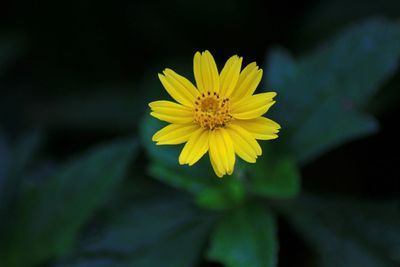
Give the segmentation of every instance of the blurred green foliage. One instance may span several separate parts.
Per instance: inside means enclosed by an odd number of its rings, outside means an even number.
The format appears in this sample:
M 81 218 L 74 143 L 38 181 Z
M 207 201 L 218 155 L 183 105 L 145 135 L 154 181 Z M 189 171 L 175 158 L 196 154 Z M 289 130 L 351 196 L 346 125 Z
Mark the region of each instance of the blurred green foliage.
M 296 62 L 286 53 L 280 50 L 273 51 L 266 69 L 271 77 L 268 81 L 267 88 L 277 88 L 282 105 L 276 109 L 278 118 L 292 136 L 290 145 L 296 158 L 303 162 L 309 161 L 331 147 L 341 143 L 346 140 L 376 131 L 378 123 L 368 115 L 362 113 L 362 110 L 383 82 L 395 72 L 400 54 L 399 44 L 400 34 L 399 28 L 400 23 L 389 24 L 383 19 L 374 19 L 365 23 L 349 28 L 334 39 L 330 39 L 318 50 L 301 58 Z
M 68 250 L 74 241 L 74 237 L 93 211 L 103 204 L 121 179 L 123 178 L 128 164 L 135 149 L 131 142 L 124 141 L 114 143 L 104 147 L 100 147 L 77 159 L 65 165 L 48 177 L 40 185 L 30 184 L 23 187 L 17 196 L 13 210 L 1 217 L 7 219 L 5 225 L 2 229 L 4 233 L 1 245 L 1 261 L 4 266 L 30 266 L 41 262 L 52 257 L 62 255 Z M 11 182 L 17 179 L 10 175 Z M 27 174 L 20 174 L 22 177 Z
M 223 218 L 216 227 L 215 231 L 211 238 L 211 246 L 208 255 L 208 259 L 219 261 L 223 263 L 227 266 L 237 267 L 242 266 L 276 266 L 277 262 L 277 250 L 278 243 L 276 235 L 276 225 L 274 215 L 270 212 L 259 206 L 255 203 L 248 203 L 234 210 Z
M 167 97 L 155 77 L 165 66 L 176 68 L 185 75 L 191 72 L 188 58 L 157 63 L 134 83 L 120 79 L 107 85 L 72 81 L 62 84 L 48 97 L 42 98 L 31 92 L 8 94 L 0 98 L 1 124 L 9 126 L 0 129 L 0 266 L 11 267 L 39 266 L 76 267 L 124 266 L 143 267 L 187 267 L 191 266 L 266 267 L 279 266 L 281 258 L 290 258 L 285 247 L 279 247 L 281 234 L 288 225 L 304 243 L 306 266 L 373 266 L 392 267 L 400 265 L 400 213 L 399 200 L 369 201 L 353 198 L 317 196 L 309 193 L 300 195 L 303 185 L 301 168 L 337 147 L 378 131 L 380 126 L 368 108 L 380 99 L 378 92 L 396 72 L 400 58 L 400 22 L 383 18 L 372 18 L 352 24 L 329 38 L 320 46 L 300 56 L 292 56 L 286 48 L 277 47 L 267 51 L 264 85 L 261 90 L 274 90 L 278 92 L 277 103 L 268 115 L 282 125 L 282 136 L 272 142 L 262 142 L 263 154 L 254 165 L 238 161 L 233 175 L 222 179 L 216 178 L 206 157 L 192 167 L 180 166 L 177 160 L 181 146 L 156 146 L 150 137 L 165 124 L 149 117 L 146 105 L 149 99 Z M 362 14 L 373 15 L 374 3 L 370 8 L 355 1 L 351 6 L 364 6 L 355 13 L 339 13 L 336 1 L 322 1 L 314 8 L 318 11 L 308 16 L 299 36 L 313 35 L 299 44 L 300 49 L 319 36 L 324 36 Z M 88 151 L 67 160 L 49 148 L 50 158 L 40 157 L 48 132 L 77 131 Z M 15 78 L 6 75 L 13 62 L 18 62 L 24 50 L 24 38 L 9 37 L 0 39 L 0 86 L 9 86 Z M 97 47 L 102 34 L 92 32 L 80 38 L 93 45 L 93 49 L 80 50 L 82 44 L 76 44 L 68 50 L 89 58 L 94 65 L 114 60 L 107 58 L 108 43 Z M 135 11 L 136 20 L 152 20 L 149 28 L 174 27 L 178 25 L 163 25 L 162 16 L 155 11 L 144 19 L 141 10 L 152 9 L 153 3 L 141 3 Z M 115 139 L 99 146 L 98 141 L 87 144 L 83 133 L 90 135 L 117 136 L 129 133 L 129 137 Z M 228 21 L 239 7 L 234 4 L 220 15 Z M 111 72 L 118 76 L 119 67 L 98 67 L 99 75 Z M 21 135 L 15 133 L 19 126 L 43 126 Z M 65 150 L 76 154 L 74 140 L 62 140 Z M 176 38 L 179 42 L 182 29 L 170 34 L 161 30 L 161 38 Z M 180 18 L 196 26 L 200 19 L 187 13 Z M 77 58 L 47 57 L 43 62 L 72 61 Z M 153 40 L 152 32 L 139 29 L 139 38 Z M 52 76 L 45 69 L 38 68 L 34 77 Z M 390 14 L 398 5 L 398 1 L 388 1 L 387 10 Z M 210 10 L 208 25 L 219 22 Z M 52 73 L 61 81 L 66 73 Z M 118 28 L 111 37 L 122 38 Z M 41 33 L 35 24 L 30 34 Z M 78 73 L 89 66 L 83 65 L 74 70 Z M 47 82 L 53 85 L 58 79 L 49 77 Z M 130 27 L 138 30 L 138 24 L 131 22 Z M 69 38 L 55 34 L 62 42 Z M 248 5 L 252 12 L 256 12 L 254 5 Z M 184 2 L 176 1 L 175 5 L 184 6 Z M 174 44 L 165 41 L 166 49 Z M 151 47 L 143 53 L 150 55 Z M 142 65 L 131 68 L 138 71 Z M 80 23 L 72 21 L 76 28 Z
M 326 267 L 340 266 L 347 267 L 398 266 L 400 262 L 399 252 L 400 240 L 400 201 L 380 201 L 376 203 L 352 199 L 346 199 L 335 197 L 324 198 L 312 196 L 304 196 L 290 205 L 281 208 L 282 212 L 310 245 L 315 249 L 317 266 Z
M 55 266 L 137 266 L 141 267 L 150 266 L 175 266 L 182 267 L 195 265 L 199 257 L 199 252 L 203 245 L 215 216 L 206 212 L 197 209 L 184 197 L 167 194 L 163 197 L 155 196 L 148 200 L 138 199 L 130 204 L 124 211 L 117 213 L 110 211 L 109 218 L 100 232 L 95 236 L 83 241 L 79 251 L 80 257 L 61 264 Z

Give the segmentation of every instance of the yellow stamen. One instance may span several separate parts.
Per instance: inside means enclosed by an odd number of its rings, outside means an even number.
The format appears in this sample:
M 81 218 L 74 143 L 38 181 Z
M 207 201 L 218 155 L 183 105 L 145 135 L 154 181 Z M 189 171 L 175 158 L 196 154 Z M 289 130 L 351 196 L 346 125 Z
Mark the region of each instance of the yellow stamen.
M 232 117 L 229 112 L 229 98 L 221 99 L 218 93 L 208 91 L 198 96 L 195 102 L 195 120 L 202 128 L 213 130 L 217 128 L 225 127 L 228 122 L 232 120 Z

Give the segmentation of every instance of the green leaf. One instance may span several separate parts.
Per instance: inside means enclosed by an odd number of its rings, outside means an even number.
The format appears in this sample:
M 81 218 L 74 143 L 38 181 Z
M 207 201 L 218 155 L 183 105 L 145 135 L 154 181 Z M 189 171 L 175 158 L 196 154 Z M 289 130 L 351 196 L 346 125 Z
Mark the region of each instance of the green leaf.
M 91 258 L 85 258 L 81 260 L 76 260 L 69 263 L 54 265 L 57 267 L 116 267 L 124 266 L 129 267 L 157 267 L 161 266 L 166 267 L 196 267 L 200 256 L 200 251 L 205 242 L 205 239 L 208 228 L 203 225 L 195 225 L 187 229 L 164 241 L 156 244 L 153 247 L 149 248 L 136 258 L 127 259 L 115 258 L 103 256 L 104 257 L 99 256 Z
M 0 163 L 1 161 L 0 168 L 0 198 L 2 198 L 4 185 L 6 181 L 6 179 L 8 175 L 9 169 L 9 165 L 10 149 L 3 131 L 1 127 L 0 130 Z
M 188 166 L 180 166 L 177 168 L 173 168 L 165 165 L 157 161 L 150 164 L 149 169 L 149 174 L 153 177 L 174 187 L 187 191 L 194 194 L 199 194 L 208 188 L 212 188 L 216 186 L 221 183 L 221 179 L 211 179 L 205 175 L 200 172 L 194 172 L 195 168 L 192 173 L 188 169 L 187 171 Z
M 184 226 L 202 218 L 203 213 L 194 207 L 184 198 L 171 195 L 167 195 L 162 197 L 152 196 L 150 200 L 144 199 L 138 199 L 122 212 L 113 212 L 109 217 L 112 219 L 105 223 L 107 225 L 98 236 L 93 238 L 87 242 L 81 250 L 84 253 L 105 253 L 123 256 L 126 254 L 132 254 L 142 249 L 152 245 L 170 236 Z
M 270 212 L 265 210 L 253 203 L 249 203 L 248 205 L 233 211 L 220 221 L 215 230 L 211 240 L 211 246 L 207 256 L 211 260 L 220 262 L 229 267 L 266 267 L 277 266 L 277 252 L 278 248 L 276 232 L 275 218 Z
M 207 234 L 214 219 L 213 215 L 199 210 L 179 195 L 160 197 L 153 196 L 151 200 L 140 200 L 133 203 L 128 209 L 121 212 L 115 212 L 110 221 L 106 223 L 106 227 L 95 237 L 88 241 L 75 257 L 68 262 L 57 265 L 58 267 L 75 266 L 110 266 L 156 267 L 160 266 L 183 267 L 195 266 L 198 261 L 201 250 L 206 240 Z M 107 255 L 104 259 L 101 255 Z
M 76 262 L 62 264 L 54 265 L 57 267 L 118 267 L 123 266 L 130 267 L 120 260 L 116 260 L 110 259 L 106 257 L 99 257 L 95 259 L 85 259 L 74 261 Z
M 43 136 L 41 130 L 31 130 L 20 137 L 17 142 L 13 149 L 12 154 L 13 159 L 12 168 L 12 175 L 17 176 L 22 176 L 34 159 L 34 157 L 41 145 L 43 140 Z
M 309 196 L 298 199 L 293 203 L 283 208 L 284 215 L 288 218 L 293 226 L 315 251 L 317 257 L 315 266 L 328 267 L 334 267 L 338 266 L 345 267 L 394 267 L 400 265 L 399 249 L 400 245 L 400 202 L 367 202 L 363 200 L 355 200 L 340 198 L 326 198 Z
M 158 162 L 155 162 L 150 165 L 149 172 L 151 176 L 172 186 L 190 192 L 195 196 L 196 202 L 200 207 L 216 210 L 231 208 L 240 203 L 245 199 L 245 190 L 243 185 L 235 175 L 221 179 L 213 175 L 211 177 L 205 173 L 210 173 L 199 167 L 192 167 L 180 166 L 181 169 L 176 169 L 168 167 Z
M 207 209 L 216 210 L 221 210 L 225 209 L 234 208 L 241 204 L 246 198 L 246 194 L 244 186 L 237 180 L 233 176 L 232 179 L 227 180 L 221 182 L 224 183 L 213 188 L 208 188 L 196 196 L 196 202 L 199 206 Z
M 288 141 L 295 157 L 302 162 L 307 162 L 333 147 L 357 137 L 375 132 L 377 128 L 376 120 L 360 112 L 368 103 L 379 87 L 395 72 L 400 56 L 400 24 L 391 22 L 384 19 L 371 19 L 346 29 L 313 53 L 295 60 L 281 50 L 276 50 L 272 52 L 267 65 L 268 81 L 268 87 L 278 91 L 278 100 L 279 105 L 270 113 L 291 136 Z
M 75 240 L 77 233 L 84 223 L 91 217 L 98 207 L 104 203 L 122 179 L 129 163 L 136 149 L 136 143 L 124 140 L 101 146 L 90 151 L 86 154 L 64 165 L 60 170 L 41 185 L 27 188 L 21 194 L 5 240 L 1 245 L 0 254 L 0 266 L 31 266 L 61 255 L 67 251 Z
M 8 221 L 10 209 L 12 209 L 25 174 L 29 166 L 32 162 L 40 146 L 41 146 L 42 136 L 41 132 L 37 130 L 32 130 L 19 137 L 15 145 L 10 147 L 6 142 L 4 135 L 0 136 L 0 158 L 2 165 L 0 168 L 0 218 L 5 218 L 0 221 L 1 230 L 3 225 Z
M 40 131 L 36 130 L 31 131 L 26 133 L 19 137 L 15 145 L 11 147 L 8 141 L 4 133 L 0 130 L 0 160 L 2 163 L 0 167 L 0 181 L 2 181 L 5 183 L 10 180 L 20 180 L 26 169 L 28 165 L 32 163 L 33 158 L 41 144 L 42 139 L 42 135 Z M 0 182 L 0 196 L 2 196 L 1 192 L 3 187 L 4 183 Z M 3 189 L 5 191 L 2 193 L 7 193 L 8 189 Z M 12 175 L 12 178 L 8 177 Z
M 199 261 L 201 250 L 205 244 L 207 235 L 209 228 L 208 224 L 197 224 L 193 225 L 188 225 L 186 229 L 179 232 L 173 237 L 157 244 L 140 257 L 130 263 L 130 266 L 135 267 L 157 267 L 161 266 L 170 267 L 195 267 Z
M 250 181 L 251 191 L 261 196 L 275 198 L 288 198 L 295 197 L 300 192 L 301 186 L 301 177 L 296 162 L 288 157 L 275 155 L 271 152 L 267 159 L 263 160 L 256 164 L 254 166 L 251 170 L 250 177 Z
M 337 104 L 338 99 L 333 99 L 322 104 L 318 112 L 312 114 L 297 131 L 292 140 L 292 144 L 294 145 L 295 153 L 302 161 L 307 161 L 314 158 L 321 153 L 341 144 L 346 140 L 359 138 L 378 131 L 379 127 L 378 122 L 371 116 L 360 113 L 356 111 L 352 111 L 345 115 L 342 111 L 338 111 Z M 321 126 L 321 122 L 324 121 L 335 122 L 333 123 L 328 123 L 322 131 Z M 317 131 L 321 133 L 320 135 L 316 135 Z

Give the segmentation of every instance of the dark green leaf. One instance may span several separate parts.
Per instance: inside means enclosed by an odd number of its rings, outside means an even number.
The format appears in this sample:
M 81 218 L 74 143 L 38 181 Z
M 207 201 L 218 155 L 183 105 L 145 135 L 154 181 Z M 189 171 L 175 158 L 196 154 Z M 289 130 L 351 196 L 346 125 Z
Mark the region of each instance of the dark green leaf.
M 89 258 L 80 260 L 76 260 L 70 263 L 55 265 L 58 267 L 118 267 L 122 266 L 127 267 L 157 267 L 161 266 L 166 267 L 196 267 L 200 256 L 200 251 L 206 240 L 205 238 L 209 228 L 205 225 L 192 225 L 190 229 L 186 229 L 178 233 L 174 236 L 162 242 L 156 244 L 152 247 L 145 251 L 139 256 L 132 258 L 125 259 L 108 257 Z
M 265 197 L 278 198 L 288 198 L 296 196 L 300 192 L 301 182 L 300 175 L 296 162 L 290 158 L 274 155 L 272 152 L 268 159 L 260 161 L 259 163 L 255 164 L 250 173 L 251 187 L 252 192 Z
M 41 145 L 43 137 L 41 131 L 37 130 L 33 130 L 28 132 L 21 136 L 13 149 L 12 154 L 12 158 L 13 162 L 11 167 L 11 171 L 13 176 L 22 176 L 34 159 L 34 157 Z
M 41 132 L 37 130 L 34 130 L 26 133 L 18 139 L 16 143 L 13 147 L 8 147 L 5 138 L 0 136 L 0 145 L 0 156 L 2 165 L 0 168 L 0 218 L 7 218 L 0 221 L 0 226 L 4 225 L 9 217 L 9 210 L 11 209 L 21 185 L 21 183 L 27 171 L 27 169 L 32 162 L 37 151 L 41 145 L 42 137 Z
M 146 200 L 138 199 L 125 211 L 117 213 L 112 213 L 110 221 L 105 224 L 109 225 L 102 231 L 100 235 L 94 238 L 85 244 L 82 250 L 85 253 L 97 253 L 120 254 L 121 257 L 137 252 L 139 250 L 154 244 L 167 237 L 171 236 L 171 234 L 177 231 L 186 224 L 191 223 L 201 217 L 202 212 L 190 205 L 187 200 L 181 197 L 169 196 L 160 197 L 154 196 L 150 196 L 152 200 Z
M 208 255 L 209 259 L 223 263 L 227 267 L 269 267 L 277 265 L 277 253 L 278 247 L 276 234 L 276 228 L 274 216 L 268 211 L 264 210 L 254 203 L 250 204 L 234 211 L 226 216 L 218 225 L 212 237 L 210 249 Z
M 16 143 L 14 147 L 10 147 L 5 135 L 1 130 L 0 132 L 0 160 L 2 164 L 0 166 L 0 181 L 7 182 L 5 181 L 12 180 L 21 179 L 21 177 L 32 160 L 40 145 L 42 137 L 40 131 L 34 131 L 28 132 L 19 138 Z M 4 194 L 1 193 L 3 183 L 0 182 L 0 196 Z M 8 189 L 4 189 L 4 191 L 9 191 Z M 12 178 L 8 178 L 8 176 L 12 176 Z
M 207 209 L 218 210 L 233 208 L 239 205 L 245 200 L 246 194 L 245 189 L 241 183 L 234 177 L 230 177 L 229 180 L 222 181 L 220 185 L 216 186 L 213 188 L 208 188 L 196 196 L 196 202 L 199 206 Z
M 88 259 L 78 260 L 71 263 L 69 263 L 54 265 L 57 267 L 119 267 L 124 266 L 129 267 L 128 265 L 120 260 L 115 260 L 104 257 L 98 257 L 100 258 L 92 259 Z
M 177 166 L 177 168 L 168 167 L 160 162 L 155 162 L 150 165 L 149 169 L 149 173 L 151 176 L 172 186 L 190 192 L 194 194 L 199 194 L 208 188 L 212 188 L 216 186 L 221 182 L 220 179 L 211 179 L 207 176 L 203 174 L 196 172 L 191 173 L 187 166 Z
M 193 167 L 181 166 L 175 169 L 168 167 L 160 163 L 156 162 L 150 165 L 149 172 L 151 176 L 172 186 L 189 192 L 195 195 L 196 201 L 199 206 L 209 209 L 226 209 L 234 206 L 244 200 L 245 196 L 245 190 L 242 184 L 235 175 L 226 177 L 222 179 L 218 178 L 212 172 L 212 176 L 206 174 L 211 172 L 211 170 L 203 171 L 208 169 L 200 166 Z
M 337 108 L 336 100 L 332 99 L 331 101 L 328 101 L 321 105 L 319 111 L 310 115 L 301 127 L 297 131 L 291 140 L 296 150 L 295 153 L 301 160 L 306 161 L 314 158 L 323 151 L 327 151 L 334 146 L 338 146 L 346 140 L 364 136 L 376 132 L 379 128 L 378 122 L 371 116 L 360 113 L 356 111 L 352 111 L 347 114 L 345 114 Z M 324 125 L 324 129 L 321 129 L 321 122 L 323 121 L 333 122 Z M 319 131 L 320 135 L 316 135 Z
M 157 244 L 141 256 L 130 263 L 130 266 L 135 267 L 157 267 L 161 266 L 170 267 L 195 267 L 199 261 L 201 250 L 205 244 L 210 225 L 205 223 L 201 224 L 188 225 L 186 229 L 179 232 L 174 236 Z
M 303 162 L 309 161 L 330 148 L 353 138 L 374 132 L 377 128 L 377 124 L 374 119 L 360 112 L 377 90 L 395 71 L 400 57 L 400 24 L 387 21 L 383 19 L 373 19 L 346 29 L 315 52 L 307 56 L 294 60 L 286 53 L 276 49 L 270 57 L 267 68 L 269 74 L 268 87 L 278 91 L 278 107 L 271 112 L 276 111 L 275 117 L 285 131 L 291 132 L 290 145 L 296 158 Z
M 400 244 L 400 202 L 383 202 L 371 203 L 360 200 L 352 200 L 339 198 L 304 197 L 296 200 L 293 204 L 284 208 L 284 213 L 296 229 L 316 252 L 317 259 L 316 266 L 327 267 L 334 267 L 338 266 L 345 267 L 392 267 L 399 266 L 400 262 L 399 252 Z
M 17 205 L 7 237 L 0 250 L 0 261 L 2 266 L 32 266 L 53 257 L 64 254 L 75 240 L 77 233 L 83 224 L 92 216 L 94 211 L 102 204 L 113 191 L 121 180 L 136 148 L 135 142 L 125 140 L 102 146 L 92 150 L 85 155 L 66 164 L 54 176 L 49 178 L 44 184 L 36 187 L 29 188 L 22 193 Z
M 115 214 L 107 224 L 106 228 L 96 237 L 89 240 L 79 252 L 78 258 L 57 266 L 117 266 L 150 267 L 166 266 L 175 267 L 186 267 L 195 266 L 199 258 L 201 249 L 206 241 L 207 234 L 214 219 L 213 215 L 199 210 L 188 202 L 185 198 L 174 196 L 167 196 L 161 197 L 153 196 L 152 200 L 141 200 L 134 203 L 128 210 Z M 107 255 L 103 260 L 101 255 Z
M 0 127 L 0 163 L 1 161 L 0 168 L 0 198 L 2 198 L 3 190 L 6 179 L 7 175 L 8 177 L 9 167 L 10 153 L 9 149 L 10 149 L 8 144 L 4 133 L 2 129 Z

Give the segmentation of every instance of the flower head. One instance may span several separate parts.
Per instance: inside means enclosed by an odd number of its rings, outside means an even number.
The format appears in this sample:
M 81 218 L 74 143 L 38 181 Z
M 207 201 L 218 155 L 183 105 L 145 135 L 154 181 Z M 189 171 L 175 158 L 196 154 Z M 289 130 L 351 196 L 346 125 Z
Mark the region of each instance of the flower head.
M 168 93 L 176 102 L 162 100 L 149 103 L 152 112 L 150 113 L 153 117 L 171 123 L 154 134 L 153 139 L 158 145 L 172 145 L 185 143 L 179 157 L 179 164 L 193 165 L 205 154 L 209 152 L 211 164 L 217 176 L 221 177 L 226 174 L 232 174 L 235 164 L 236 154 L 245 161 L 252 163 L 256 162 L 257 157 L 263 153 L 256 139 L 264 140 L 275 139 L 280 128 L 279 124 L 263 116 L 274 103 L 275 92 L 253 94 L 262 78 L 262 70 L 258 68 L 255 62 L 251 63 L 241 70 L 242 58 L 235 55 L 228 60 L 220 73 L 210 52 L 206 51 L 202 53 L 197 52 L 194 57 L 194 74 L 196 82 L 196 87 L 188 80 L 170 69 L 166 69 L 159 76 L 160 81 Z

